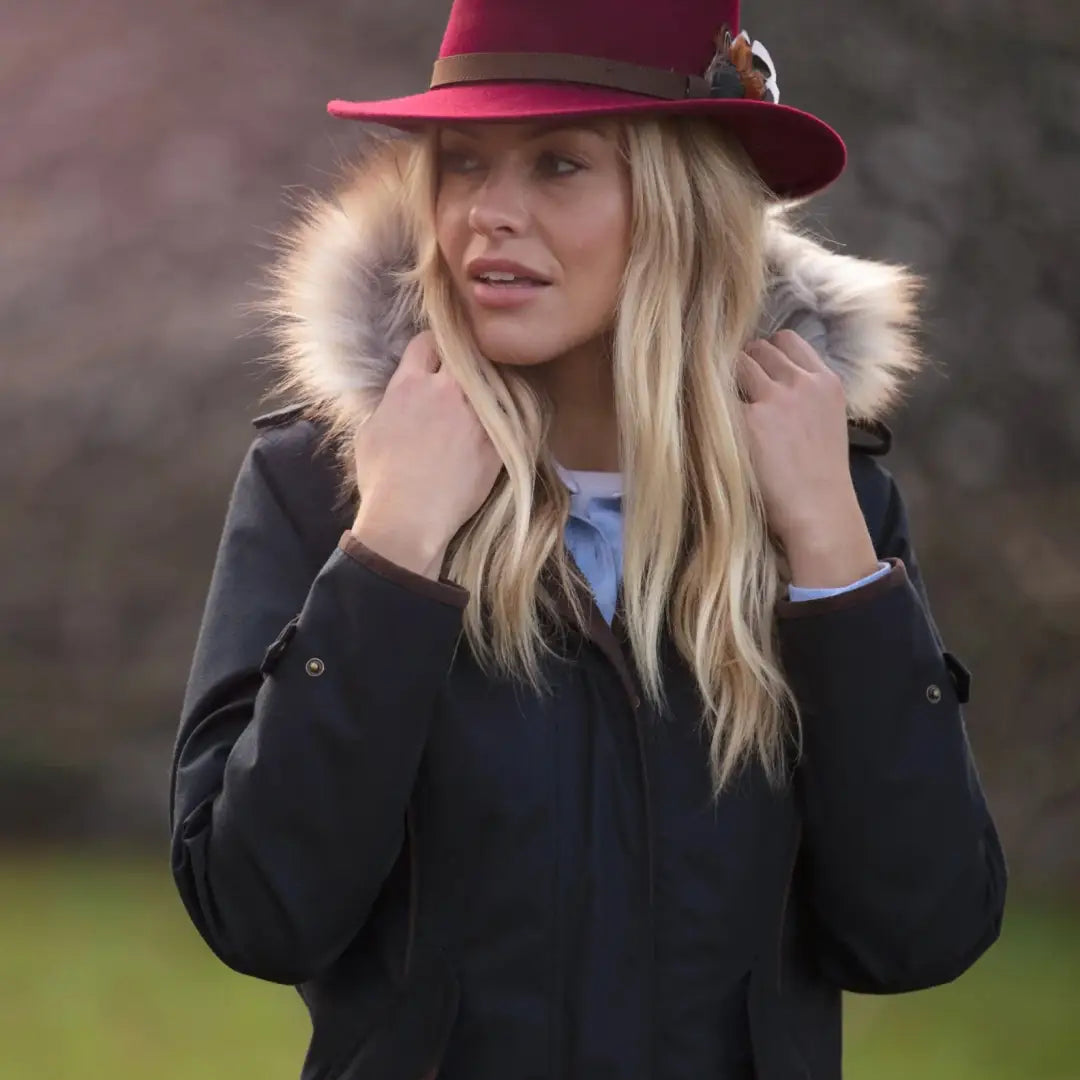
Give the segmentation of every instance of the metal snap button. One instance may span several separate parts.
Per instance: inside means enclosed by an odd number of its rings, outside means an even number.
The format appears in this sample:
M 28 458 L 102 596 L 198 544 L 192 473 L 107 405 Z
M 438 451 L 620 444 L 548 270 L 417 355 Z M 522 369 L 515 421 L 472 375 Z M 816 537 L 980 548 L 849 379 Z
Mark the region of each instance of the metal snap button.
M 930 684 L 926 690 L 926 696 L 928 701 L 935 704 L 940 703 L 942 696 L 941 688 L 935 684 Z
M 325 664 L 319 657 L 313 657 L 306 662 L 305 669 L 310 676 L 316 677 L 322 674 L 325 670 Z

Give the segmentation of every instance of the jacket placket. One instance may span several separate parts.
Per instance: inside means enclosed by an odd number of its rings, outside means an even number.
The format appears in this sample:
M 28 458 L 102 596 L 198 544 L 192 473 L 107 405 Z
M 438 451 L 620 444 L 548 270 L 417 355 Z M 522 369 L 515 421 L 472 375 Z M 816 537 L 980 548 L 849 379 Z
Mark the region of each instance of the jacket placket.
M 645 841 L 648 908 L 648 959 L 650 1004 L 647 1015 L 652 1016 L 653 974 L 655 970 L 654 891 L 654 833 L 645 731 L 646 711 L 642 706 L 642 692 L 630 660 L 629 639 L 625 622 L 623 585 L 619 583 L 612 621 L 610 626 L 599 608 L 591 590 L 575 580 L 573 584 L 585 613 L 585 636 L 597 646 L 615 669 L 626 692 L 632 710 L 643 801 L 642 827 Z M 556 587 L 555 597 L 560 613 L 572 624 L 573 614 L 569 599 Z M 649 1075 L 654 1074 L 652 1059 L 656 1050 L 653 1039 Z

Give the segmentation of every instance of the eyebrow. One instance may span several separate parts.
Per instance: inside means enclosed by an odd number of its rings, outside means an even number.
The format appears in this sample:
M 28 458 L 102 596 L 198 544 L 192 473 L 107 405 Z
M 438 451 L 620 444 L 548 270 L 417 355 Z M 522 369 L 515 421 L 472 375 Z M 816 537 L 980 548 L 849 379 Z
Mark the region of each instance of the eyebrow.
M 607 133 L 599 123 L 585 118 L 577 119 L 546 121 L 533 124 L 528 130 L 527 139 L 533 140 L 552 133 L 568 130 L 585 130 L 607 138 Z M 474 125 L 463 126 L 450 123 L 441 123 L 440 127 L 446 130 L 455 132 L 468 137 L 473 135 Z

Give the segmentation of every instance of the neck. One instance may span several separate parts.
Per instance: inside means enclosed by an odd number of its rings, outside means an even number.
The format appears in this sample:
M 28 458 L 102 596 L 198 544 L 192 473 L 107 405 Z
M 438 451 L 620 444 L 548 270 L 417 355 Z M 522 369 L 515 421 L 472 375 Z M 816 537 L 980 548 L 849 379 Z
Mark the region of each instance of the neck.
M 618 430 L 614 404 L 613 368 L 609 340 L 596 338 L 543 364 L 527 370 L 536 388 L 550 399 L 553 407 L 553 417 L 548 436 L 548 447 L 555 459 L 566 469 L 617 472 L 620 468 L 618 457 Z

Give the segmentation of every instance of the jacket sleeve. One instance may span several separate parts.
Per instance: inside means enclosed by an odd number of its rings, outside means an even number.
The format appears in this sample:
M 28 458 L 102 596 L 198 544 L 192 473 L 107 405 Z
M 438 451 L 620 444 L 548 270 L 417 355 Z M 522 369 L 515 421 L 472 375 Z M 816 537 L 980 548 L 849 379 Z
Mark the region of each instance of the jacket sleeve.
M 435 703 L 453 657 L 469 592 L 449 582 L 431 580 L 395 564 L 345 536 L 321 566 L 305 539 L 303 511 L 284 495 L 282 455 L 298 451 L 288 432 L 271 431 L 256 438 L 242 464 L 229 503 L 183 703 L 170 776 L 171 868 L 184 905 L 201 935 L 220 959 L 238 972 L 289 985 L 304 982 L 331 963 L 358 933 L 402 846 L 405 812 Z
M 961 705 L 969 695 L 967 670 L 944 648 L 930 611 L 910 537 L 906 510 L 895 481 L 882 466 L 872 463 L 882 512 L 874 539 L 879 557 L 892 563 L 892 573 L 860 589 L 831 598 L 778 605 L 782 656 L 803 713 L 803 756 L 795 777 L 805 825 L 799 871 L 814 923 L 814 947 L 822 973 L 841 988 L 862 993 L 886 993 L 920 989 L 951 981 L 970 967 L 999 936 L 1006 889 L 1006 865 L 999 838 L 986 803 L 965 730 Z

